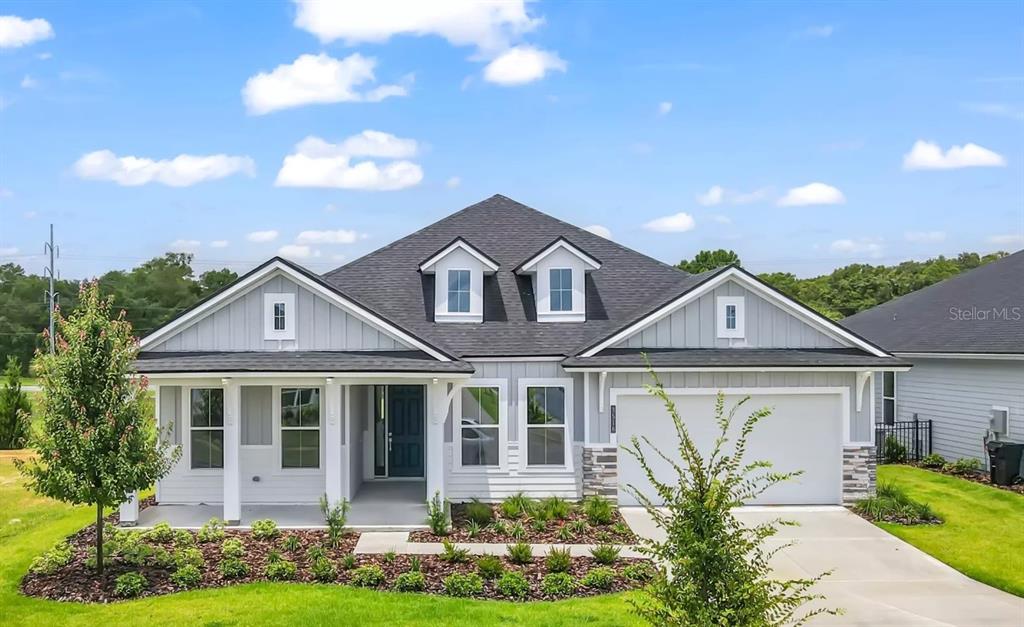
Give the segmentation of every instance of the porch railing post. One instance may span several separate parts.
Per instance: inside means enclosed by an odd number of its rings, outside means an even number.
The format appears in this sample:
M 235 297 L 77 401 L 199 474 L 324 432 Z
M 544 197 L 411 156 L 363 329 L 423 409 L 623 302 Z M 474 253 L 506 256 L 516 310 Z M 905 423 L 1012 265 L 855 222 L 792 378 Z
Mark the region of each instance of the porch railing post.
M 325 387 L 326 409 L 327 416 L 325 432 L 325 493 L 330 504 L 335 505 L 342 499 L 341 444 L 341 404 L 340 387 L 333 378 L 327 377 Z
M 222 382 L 224 386 L 224 428 L 223 451 L 223 519 L 229 524 L 238 525 L 241 519 L 239 454 L 240 450 L 240 408 L 241 400 L 240 385 L 226 377 Z

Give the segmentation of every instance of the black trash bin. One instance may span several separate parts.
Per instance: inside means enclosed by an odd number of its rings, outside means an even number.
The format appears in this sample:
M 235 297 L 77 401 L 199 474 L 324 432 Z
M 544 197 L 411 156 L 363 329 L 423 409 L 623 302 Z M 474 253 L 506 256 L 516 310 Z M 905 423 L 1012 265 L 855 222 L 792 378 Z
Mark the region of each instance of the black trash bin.
M 1012 485 L 1020 477 L 1021 459 L 1024 454 L 1024 443 L 1012 443 L 996 440 L 987 442 L 986 447 L 989 455 L 990 467 L 990 480 L 992 484 L 1006 486 Z

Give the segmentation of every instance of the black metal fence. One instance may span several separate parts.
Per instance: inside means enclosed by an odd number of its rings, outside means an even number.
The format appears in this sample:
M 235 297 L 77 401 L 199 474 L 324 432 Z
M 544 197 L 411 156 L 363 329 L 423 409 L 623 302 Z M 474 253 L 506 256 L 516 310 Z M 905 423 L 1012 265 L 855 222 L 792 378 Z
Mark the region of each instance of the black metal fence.
M 931 453 L 932 447 L 932 420 L 923 420 L 905 421 L 892 424 L 875 424 L 875 431 L 876 463 L 896 463 L 912 461 L 919 461 L 925 456 Z

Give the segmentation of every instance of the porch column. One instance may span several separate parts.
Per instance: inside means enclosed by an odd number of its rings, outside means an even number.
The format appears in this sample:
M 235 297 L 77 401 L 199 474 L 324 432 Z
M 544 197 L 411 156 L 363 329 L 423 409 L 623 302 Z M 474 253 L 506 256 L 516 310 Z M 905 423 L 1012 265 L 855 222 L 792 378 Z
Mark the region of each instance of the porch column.
M 336 504 L 342 499 L 341 432 L 341 408 L 340 387 L 332 377 L 327 377 L 325 389 L 327 422 L 325 428 L 325 472 L 326 480 L 325 491 L 328 501 L 332 505 Z
M 225 378 L 221 380 L 224 385 L 224 430 L 223 453 L 223 518 L 228 524 L 237 525 L 240 521 L 240 472 L 239 468 L 240 424 L 240 385 L 229 378 Z
M 119 526 L 132 527 L 137 524 L 139 511 L 138 500 L 138 491 L 133 491 L 128 496 L 128 500 L 121 504 L 119 510 Z
M 447 382 L 434 379 L 428 386 L 426 449 L 426 489 L 428 501 L 434 498 L 435 493 L 439 493 L 442 501 L 446 498 L 446 494 L 444 482 L 445 470 L 444 447 L 444 425 L 448 410 L 448 397 Z

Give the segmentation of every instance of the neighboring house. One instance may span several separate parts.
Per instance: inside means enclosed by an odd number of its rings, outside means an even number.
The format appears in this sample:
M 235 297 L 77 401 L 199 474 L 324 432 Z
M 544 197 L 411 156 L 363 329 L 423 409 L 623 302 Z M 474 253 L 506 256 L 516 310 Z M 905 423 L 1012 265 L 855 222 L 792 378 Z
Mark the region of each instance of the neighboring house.
M 286 260 L 273 258 L 142 339 L 137 367 L 156 388 L 158 421 L 183 448 L 181 460 L 157 486 L 157 501 L 168 504 L 222 504 L 224 518 L 237 522 L 244 504 L 312 504 L 322 495 L 353 500 L 353 516 L 360 511 L 360 500 L 400 481 L 413 489 L 390 492 L 420 503 L 435 492 L 452 501 L 499 499 L 518 492 L 576 498 L 595 493 L 632 504 L 620 483 L 647 484 L 634 461 L 616 448 L 634 435 L 647 436 L 673 454 L 675 439 L 666 410 L 644 389 L 646 353 L 702 444 L 710 444 L 714 394 L 753 395 L 751 408 L 769 403 L 776 411 L 755 433 L 750 454 L 774 460 L 782 470 L 806 470 L 800 480 L 766 493 L 759 503 L 842 503 L 873 488 L 872 372 L 909 367 L 878 347 L 776 291 L 735 266 L 693 276 L 502 196 L 493 196 L 320 277 Z
M 951 459 L 970 457 L 985 461 L 985 438 L 1024 441 L 1024 250 L 844 319 L 842 324 L 915 365 L 911 371 L 903 373 L 884 373 L 876 384 L 876 421 L 889 424 L 897 421 L 932 420 L 932 451 Z

